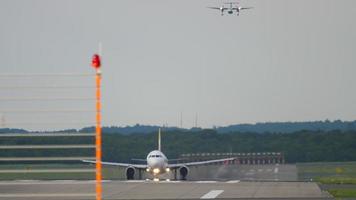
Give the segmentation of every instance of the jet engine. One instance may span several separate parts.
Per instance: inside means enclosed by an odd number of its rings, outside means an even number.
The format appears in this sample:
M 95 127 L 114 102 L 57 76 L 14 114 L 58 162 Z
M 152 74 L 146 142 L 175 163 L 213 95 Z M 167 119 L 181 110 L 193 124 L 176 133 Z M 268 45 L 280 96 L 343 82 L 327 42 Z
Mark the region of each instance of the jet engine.
M 135 173 L 136 171 L 134 167 L 127 167 L 125 171 L 127 180 L 133 180 L 134 178 Z
M 182 180 L 186 180 L 187 176 L 189 172 L 189 168 L 187 166 L 183 166 L 179 168 L 180 179 Z

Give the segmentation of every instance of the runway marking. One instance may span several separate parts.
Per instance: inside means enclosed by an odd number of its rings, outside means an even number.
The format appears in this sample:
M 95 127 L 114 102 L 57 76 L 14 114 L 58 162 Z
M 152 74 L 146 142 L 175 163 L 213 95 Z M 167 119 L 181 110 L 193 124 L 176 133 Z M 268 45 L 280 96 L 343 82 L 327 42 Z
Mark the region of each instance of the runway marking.
M 160 181 L 160 183 L 181 183 L 182 181 L 173 180 L 169 181 L 167 181 L 163 180 L 165 181 Z
M 239 180 L 232 180 L 230 181 L 225 182 L 227 183 L 239 183 L 241 181 Z
M 217 183 L 217 181 L 197 181 L 194 183 Z
M 278 173 L 279 169 L 277 166 L 274 170 L 274 173 Z
M 262 172 L 264 170 L 262 169 L 258 169 L 258 172 Z
M 153 180 L 127 180 L 122 182 L 134 183 L 138 183 L 149 182 L 153 182 Z
M 22 182 L 39 182 L 41 180 L 17 180 L 15 181 Z M 14 180 L 13 182 L 15 182 Z
M 267 172 L 271 172 L 273 170 L 271 169 L 267 169 Z
M 215 198 L 223 192 L 225 191 L 223 190 L 211 190 L 211 191 L 202 196 L 200 199 L 213 199 Z
M 20 194 L 0 194 L 0 198 L 20 198 L 37 197 L 94 197 L 97 195 L 94 193 L 46 193 L 48 194 L 44 193 L 40 194 L 36 193 L 22 193 Z

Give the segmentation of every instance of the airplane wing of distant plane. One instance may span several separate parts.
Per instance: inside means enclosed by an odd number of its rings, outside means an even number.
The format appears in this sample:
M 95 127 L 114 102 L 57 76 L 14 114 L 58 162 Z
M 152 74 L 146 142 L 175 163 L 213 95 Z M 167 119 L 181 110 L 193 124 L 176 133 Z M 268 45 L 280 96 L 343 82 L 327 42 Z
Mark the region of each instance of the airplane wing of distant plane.
M 206 8 L 216 9 L 220 10 L 220 7 L 208 7 Z
M 241 8 L 240 9 L 240 10 L 251 9 L 254 7 L 243 7 Z
M 191 162 L 186 163 L 170 164 L 167 166 L 170 168 L 178 168 L 184 166 L 195 166 L 209 164 L 216 163 L 220 163 L 222 162 L 234 160 L 236 158 L 226 158 L 224 159 L 209 160 L 205 161 Z
M 223 10 L 224 11 L 228 9 L 229 8 L 221 7 L 206 7 L 212 9 Z
M 147 167 L 147 165 L 145 164 L 136 164 L 124 163 L 108 162 L 101 162 L 101 164 L 106 165 L 118 166 L 123 167 L 133 167 L 139 169 L 146 169 Z M 82 162 L 90 163 L 94 163 L 95 165 L 96 161 L 90 160 L 82 160 Z
M 202 161 L 194 162 L 182 163 L 172 164 L 168 164 L 168 168 L 172 168 L 173 169 L 178 168 L 184 166 L 194 166 L 210 164 L 215 163 L 220 163 L 222 162 L 234 160 L 236 158 L 227 158 L 225 159 L 221 159 Z M 139 169 L 146 169 L 148 166 L 145 164 L 135 164 L 125 163 L 107 162 L 100 162 L 104 165 L 109 165 L 123 167 L 133 167 Z M 83 162 L 90 163 L 96 163 L 96 161 L 90 160 L 82 160 Z

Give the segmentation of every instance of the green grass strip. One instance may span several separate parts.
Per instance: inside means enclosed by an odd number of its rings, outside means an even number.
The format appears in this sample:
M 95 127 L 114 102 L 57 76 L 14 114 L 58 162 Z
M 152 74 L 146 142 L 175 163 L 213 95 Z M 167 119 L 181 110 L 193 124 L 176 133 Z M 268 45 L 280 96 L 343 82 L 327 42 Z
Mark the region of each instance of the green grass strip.
M 336 198 L 349 198 L 356 197 L 356 189 L 329 189 L 328 192 Z
M 356 184 L 356 178 L 350 177 L 320 177 L 316 178 L 316 181 L 321 183 L 324 184 Z

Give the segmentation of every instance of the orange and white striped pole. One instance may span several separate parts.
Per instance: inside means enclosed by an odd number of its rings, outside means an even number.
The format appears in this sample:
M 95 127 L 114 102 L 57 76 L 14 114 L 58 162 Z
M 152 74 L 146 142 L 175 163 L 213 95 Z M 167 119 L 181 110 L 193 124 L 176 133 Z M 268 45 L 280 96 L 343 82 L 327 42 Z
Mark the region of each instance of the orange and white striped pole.
M 95 78 L 96 80 L 96 137 L 95 141 L 96 149 L 96 200 L 101 200 L 102 198 L 102 165 L 101 161 L 102 155 L 102 142 L 101 121 L 101 69 L 100 71 L 101 64 L 100 57 L 98 54 L 94 54 L 93 58 L 92 59 L 92 66 L 95 68 L 96 72 Z

